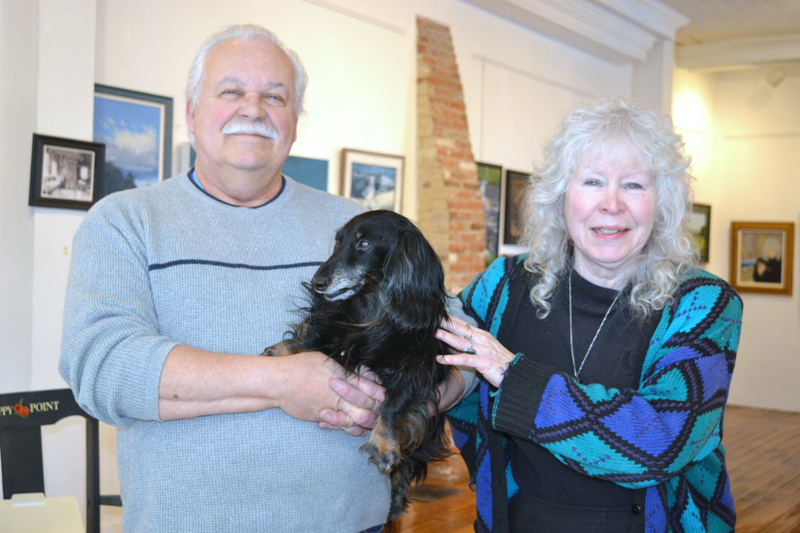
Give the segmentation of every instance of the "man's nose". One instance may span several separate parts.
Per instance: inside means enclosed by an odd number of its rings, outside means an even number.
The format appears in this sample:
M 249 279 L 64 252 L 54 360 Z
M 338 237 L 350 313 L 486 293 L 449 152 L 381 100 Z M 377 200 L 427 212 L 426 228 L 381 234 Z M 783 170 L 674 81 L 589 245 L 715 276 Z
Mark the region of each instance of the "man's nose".
M 261 96 L 257 94 L 246 94 L 242 101 L 242 102 L 239 112 L 240 116 L 253 120 L 258 120 L 263 119 L 266 115 L 262 102 Z

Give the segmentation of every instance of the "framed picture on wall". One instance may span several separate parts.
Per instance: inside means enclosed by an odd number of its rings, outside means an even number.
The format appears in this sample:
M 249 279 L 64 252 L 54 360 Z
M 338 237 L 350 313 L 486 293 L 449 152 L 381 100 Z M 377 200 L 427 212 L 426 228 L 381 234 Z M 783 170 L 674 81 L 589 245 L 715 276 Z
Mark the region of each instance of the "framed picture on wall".
M 737 291 L 742 292 L 788 295 L 792 295 L 794 223 L 784 222 L 732 222 L 731 233 L 731 247 L 730 276 L 731 284 Z
M 144 187 L 169 178 L 172 172 L 172 142 L 173 98 L 96 84 L 94 96 L 94 141 L 106 144 L 104 185 L 100 192 L 100 198 L 117 191 Z
M 709 259 L 709 246 L 710 228 L 711 206 L 706 204 L 701 204 L 695 203 L 692 208 L 692 212 L 688 226 L 689 230 L 693 236 L 697 244 L 700 254 L 700 263 L 708 263 Z
M 352 199 L 370 210 L 383 209 L 400 212 L 402 205 L 402 195 L 404 164 L 404 156 L 344 148 L 342 152 L 341 165 L 341 196 Z
M 506 170 L 505 177 L 501 189 L 502 196 L 501 201 L 501 238 L 500 242 L 504 245 L 518 245 L 523 233 L 523 218 L 522 207 L 525 190 L 529 182 L 530 174 L 513 170 Z
M 316 159 L 289 155 L 282 167 L 282 173 L 300 183 L 323 191 L 327 191 L 328 185 L 328 160 Z
M 502 167 L 494 164 L 476 162 L 478 180 L 483 207 L 485 223 L 485 252 L 487 265 L 497 257 L 499 252 L 499 238 L 500 204 L 502 177 Z
M 34 134 L 33 141 L 29 205 L 88 210 L 98 199 L 98 192 L 102 186 L 105 148 L 103 144 Z

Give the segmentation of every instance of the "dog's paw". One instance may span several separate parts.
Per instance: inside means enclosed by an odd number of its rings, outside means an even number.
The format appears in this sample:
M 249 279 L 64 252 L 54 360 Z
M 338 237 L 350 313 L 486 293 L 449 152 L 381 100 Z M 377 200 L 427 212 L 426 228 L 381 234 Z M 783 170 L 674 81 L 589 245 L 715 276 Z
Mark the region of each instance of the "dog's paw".
M 404 513 L 410 502 L 409 495 L 405 492 L 400 493 L 393 491 L 391 497 L 391 501 L 389 515 L 389 520 L 394 520 L 400 517 Z
M 361 449 L 369 454 L 369 462 L 376 465 L 382 473 L 389 474 L 399 462 L 400 458 L 398 454 L 394 452 L 388 452 L 382 453 L 373 448 L 369 447 L 368 445 L 364 445 Z
M 400 461 L 400 448 L 397 442 L 388 436 L 389 432 L 385 422 L 383 418 L 379 418 L 367 441 L 360 449 L 369 455 L 369 461 L 377 466 L 381 472 L 389 474 L 392 470 Z
M 261 356 L 280 357 L 285 356 L 292 355 L 292 353 L 289 349 L 285 342 L 281 342 L 266 348 L 262 353 Z
M 376 444 L 371 439 L 361 447 L 361 451 L 365 452 L 369 457 L 369 462 L 376 465 L 382 473 L 389 474 L 400 461 L 400 457 L 398 450 L 384 445 L 386 441 L 382 441 Z
M 407 508 L 411 500 L 410 487 L 410 477 L 411 473 L 409 468 L 401 465 L 392 472 L 391 477 L 392 488 L 391 493 L 391 500 L 389 516 L 392 520 L 400 517 Z

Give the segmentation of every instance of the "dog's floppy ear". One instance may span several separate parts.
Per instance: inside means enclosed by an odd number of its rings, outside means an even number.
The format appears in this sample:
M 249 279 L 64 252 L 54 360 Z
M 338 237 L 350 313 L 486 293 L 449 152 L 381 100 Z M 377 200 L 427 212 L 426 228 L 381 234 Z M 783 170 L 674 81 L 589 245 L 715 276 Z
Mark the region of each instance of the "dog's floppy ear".
M 426 327 L 433 323 L 437 326 L 441 317 L 446 314 L 444 276 L 441 262 L 433 249 L 417 229 L 402 230 L 387 256 L 384 265 L 384 278 L 389 305 L 393 313 L 410 327 Z

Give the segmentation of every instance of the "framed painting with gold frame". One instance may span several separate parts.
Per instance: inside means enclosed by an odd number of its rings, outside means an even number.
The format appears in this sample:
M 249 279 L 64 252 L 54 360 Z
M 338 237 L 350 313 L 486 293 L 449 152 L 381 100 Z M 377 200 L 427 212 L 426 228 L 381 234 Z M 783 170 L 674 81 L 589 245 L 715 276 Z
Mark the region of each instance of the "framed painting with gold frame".
M 740 292 L 788 295 L 792 295 L 793 264 L 794 223 L 785 222 L 732 222 L 731 238 L 730 280 L 732 286 Z

